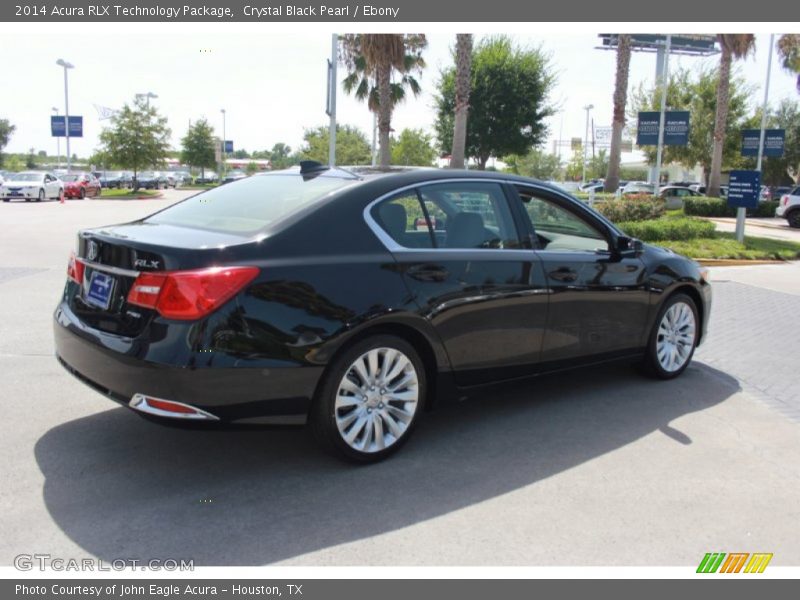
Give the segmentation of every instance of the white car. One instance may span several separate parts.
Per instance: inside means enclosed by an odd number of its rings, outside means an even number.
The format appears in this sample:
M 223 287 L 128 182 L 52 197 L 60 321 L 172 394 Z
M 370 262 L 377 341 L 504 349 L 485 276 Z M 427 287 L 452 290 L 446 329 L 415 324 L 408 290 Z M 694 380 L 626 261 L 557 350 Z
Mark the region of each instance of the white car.
M 645 182 L 633 181 L 627 183 L 622 190 L 622 195 L 643 194 L 653 195 L 655 190 L 654 184 L 650 184 Z
M 63 182 L 52 173 L 45 172 L 26 171 L 28 172 L 12 173 L 7 176 L 0 187 L 0 197 L 5 203 L 14 198 L 20 198 L 26 201 L 41 201 L 49 198 L 56 199 L 60 198 L 64 188 Z
M 790 226 L 794 228 L 800 228 L 800 185 L 789 193 L 782 196 L 779 201 L 775 214 L 776 217 L 785 218 Z

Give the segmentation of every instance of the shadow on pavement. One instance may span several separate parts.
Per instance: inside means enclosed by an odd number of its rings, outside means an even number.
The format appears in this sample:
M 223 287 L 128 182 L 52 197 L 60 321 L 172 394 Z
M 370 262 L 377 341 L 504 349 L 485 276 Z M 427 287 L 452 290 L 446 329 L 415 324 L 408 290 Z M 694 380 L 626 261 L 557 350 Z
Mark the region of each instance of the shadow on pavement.
M 529 485 L 631 443 L 659 429 L 682 445 L 693 441 L 668 425 L 676 417 L 715 406 L 739 390 L 734 378 L 697 363 L 675 381 L 655 382 L 636 376 L 626 365 L 601 367 L 551 376 L 486 394 L 481 398 L 425 414 L 414 436 L 398 455 L 381 464 L 363 467 L 350 466 L 321 454 L 302 430 L 189 431 L 152 425 L 120 407 L 66 423 L 47 432 L 36 444 L 35 456 L 45 478 L 44 501 L 56 524 L 80 547 L 104 560 L 170 558 L 194 559 L 196 565 L 261 565 L 406 527 Z M 374 562 L 392 565 L 391 555 Z

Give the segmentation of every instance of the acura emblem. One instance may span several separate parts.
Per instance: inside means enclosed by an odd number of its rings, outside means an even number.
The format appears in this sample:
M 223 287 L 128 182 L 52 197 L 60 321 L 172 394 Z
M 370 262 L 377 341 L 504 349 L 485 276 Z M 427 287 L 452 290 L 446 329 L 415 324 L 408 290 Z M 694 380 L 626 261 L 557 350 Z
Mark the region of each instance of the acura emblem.
M 92 261 L 96 259 L 98 255 L 98 246 L 96 242 L 89 240 L 87 247 L 87 254 L 86 256 L 87 260 Z

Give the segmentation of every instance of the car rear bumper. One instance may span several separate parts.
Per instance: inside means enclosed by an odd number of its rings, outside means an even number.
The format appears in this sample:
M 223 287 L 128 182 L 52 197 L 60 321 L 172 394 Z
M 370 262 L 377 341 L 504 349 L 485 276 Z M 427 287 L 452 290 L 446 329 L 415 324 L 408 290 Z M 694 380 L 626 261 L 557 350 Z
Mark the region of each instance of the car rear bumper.
M 63 301 L 54 313 L 54 334 L 57 360 L 72 374 L 84 383 L 118 403 L 128 406 L 135 395 L 144 395 L 188 405 L 206 412 L 222 423 L 296 425 L 304 423 L 323 367 L 311 366 L 275 366 L 258 360 L 254 367 L 194 367 L 189 364 L 165 364 L 148 359 L 148 345 L 140 340 L 121 337 L 90 328 L 78 320 Z

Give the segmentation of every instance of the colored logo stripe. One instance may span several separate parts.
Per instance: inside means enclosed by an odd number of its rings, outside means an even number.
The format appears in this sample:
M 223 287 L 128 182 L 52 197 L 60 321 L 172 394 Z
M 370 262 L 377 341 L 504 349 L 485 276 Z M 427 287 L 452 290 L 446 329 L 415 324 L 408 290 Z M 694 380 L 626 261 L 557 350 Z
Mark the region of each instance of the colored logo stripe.
M 737 573 L 741 572 L 744 566 L 744 573 L 763 573 L 773 556 L 772 553 L 732 553 L 728 554 L 726 559 L 726 553 L 706 553 L 696 571 L 698 573 Z

